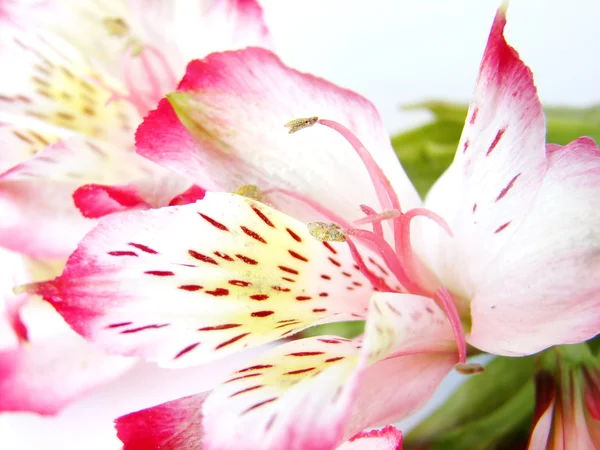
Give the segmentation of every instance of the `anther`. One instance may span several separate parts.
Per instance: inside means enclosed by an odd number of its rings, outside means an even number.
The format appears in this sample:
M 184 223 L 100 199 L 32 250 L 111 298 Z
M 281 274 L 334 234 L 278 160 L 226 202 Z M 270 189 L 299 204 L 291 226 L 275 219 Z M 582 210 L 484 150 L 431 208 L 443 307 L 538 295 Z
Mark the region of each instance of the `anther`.
M 484 372 L 484 368 L 481 364 L 475 363 L 457 363 L 454 367 L 456 371 L 464 375 L 472 375 L 479 374 Z
M 303 129 L 314 125 L 319 119 L 315 116 L 307 118 L 302 118 L 294 119 L 288 122 L 283 126 L 289 128 L 289 135 Z
M 105 17 L 102 21 L 105 28 L 110 36 L 123 37 L 127 36 L 130 30 L 128 25 L 123 18 L 119 17 Z
M 311 222 L 313 223 L 308 223 L 307 227 L 310 234 L 317 240 L 323 242 L 327 242 L 331 241 L 338 242 L 346 242 L 346 235 L 339 225 L 334 223 L 316 222 Z
M 259 187 L 255 185 L 243 185 L 237 189 L 232 193 L 242 196 L 259 201 L 264 203 L 264 198 L 261 191 Z

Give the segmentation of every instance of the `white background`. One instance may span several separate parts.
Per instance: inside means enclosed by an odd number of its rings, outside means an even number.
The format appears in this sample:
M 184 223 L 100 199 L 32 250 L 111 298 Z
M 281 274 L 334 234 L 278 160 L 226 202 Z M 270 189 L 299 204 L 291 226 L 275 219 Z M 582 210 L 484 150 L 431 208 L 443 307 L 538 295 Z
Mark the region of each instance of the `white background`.
M 471 94 L 481 56 L 498 1 L 492 0 L 262 0 L 277 49 L 286 63 L 304 71 L 311 72 L 359 92 L 372 100 L 379 109 L 390 133 L 423 121 L 424 115 L 399 111 L 400 105 L 431 98 L 438 98 L 467 101 Z M 585 105 L 600 101 L 600 26 L 600 2 L 592 0 L 513 0 L 508 15 L 507 37 L 533 70 L 543 104 Z M 208 367 L 174 373 L 163 372 L 145 364 L 121 380 L 99 390 L 80 402 L 69 407 L 58 418 L 41 418 L 27 414 L 0 416 L 0 450 L 44 449 L 49 450 L 115 450 L 121 447 L 112 433 L 111 419 L 116 416 L 179 396 L 197 392 L 218 375 Z

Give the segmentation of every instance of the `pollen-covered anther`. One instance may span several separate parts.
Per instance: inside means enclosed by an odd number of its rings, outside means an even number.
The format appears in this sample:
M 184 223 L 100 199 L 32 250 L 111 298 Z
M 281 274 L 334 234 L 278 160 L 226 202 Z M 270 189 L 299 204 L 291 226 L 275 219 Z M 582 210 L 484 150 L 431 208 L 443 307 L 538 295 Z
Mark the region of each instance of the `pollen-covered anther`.
M 315 116 L 307 118 L 302 118 L 294 119 L 288 122 L 283 126 L 289 128 L 289 134 L 295 133 L 295 132 L 314 125 L 319 119 Z
M 317 240 L 323 242 L 328 242 L 332 241 L 337 242 L 346 242 L 346 235 L 345 231 L 341 229 L 339 225 L 334 223 L 316 222 L 312 222 L 307 225 L 309 233 Z
M 260 189 L 257 185 L 244 185 L 240 187 L 233 192 L 234 194 L 249 198 L 264 203 L 264 198 Z
M 105 17 L 102 21 L 105 28 L 110 36 L 122 37 L 126 37 L 129 33 L 130 30 L 128 25 L 123 18 L 119 17 Z
M 484 372 L 484 368 L 481 364 L 475 363 L 459 363 L 454 366 L 456 371 L 464 375 L 472 375 L 479 374 Z

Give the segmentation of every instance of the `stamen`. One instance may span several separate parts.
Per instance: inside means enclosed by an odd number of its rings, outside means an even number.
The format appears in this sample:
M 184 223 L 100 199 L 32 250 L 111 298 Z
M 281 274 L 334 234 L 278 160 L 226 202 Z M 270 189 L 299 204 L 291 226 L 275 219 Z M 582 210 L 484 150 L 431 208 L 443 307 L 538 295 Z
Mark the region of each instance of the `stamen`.
M 259 187 L 255 185 L 244 185 L 234 191 L 233 193 L 242 196 L 256 200 L 264 203 L 264 198 Z
M 416 284 L 408 278 L 404 270 L 400 264 L 393 250 L 385 240 L 385 239 L 370 231 L 358 229 L 347 229 L 345 234 L 354 236 L 368 243 L 376 245 L 374 246 L 380 253 L 386 264 L 395 276 L 400 284 L 410 293 L 421 295 L 425 292 Z
M 318 117 L 311 117 L 309 118 L 302 118 L 294 119 L 284 124 L 284 128 L 285 127 L 289 128 L 289 134 L 292 134 L 298 131 L 313 125 L 318 122 Z
M 328 242 L 332 241 L 337 242 L 346 242 L 346 236 L 344 232 L 339 225 L 334 223 L 316 222 L 312 222 L 307 224 L 308 232 L 317 240 L 323 242 Z
M 378 277 L 369 270 L 366 266 L 363 259 L 358 251 L 356 246 L 350 237 L 346 236 L 346 242 L 349 248 L 352 257 L 359 268 L 360 272 L 369 280 L 375 290 L 382 292 L 394 292 L 381 277 Z
M 102 22 L 107 31 L 110 36 L 122 37 L 126 37 L 129 33 L 130 30 L 128 25 L 124 19 L 120 17 L 104 17 Z
M 411 222 L 413 218 L 420 216 L 429 218 L 439 225 L 451 238 L 453 234 L 450 228 L 443 218 L 431 211 L 423 208 L 415 208 L 408 211 L 397 219 L 399 225 L 396 230 L 397 234 L 395 241 L 396 252 L 400 260 L 403 261 L 407 275 L 412 279 L 423 281 L 430 285 L 435 282 L 435 278 L 431 273 L 414 253 L 411 243 Z M 421 280 L 422 276 L 428 280 Z
M 366 205 L 360 205 L 361 209 L 367 216 L 367 217 L 353 221 L 354 225 L 373 224 L 374 232 L 383 236 L 383 232 L 379 233 L 375 230 L 375 226 L 381 229 L 381 221 L 392 219 L 402 214 L 399 210 L 391 210 L 385 211 L 381 213 L 376 213 L 373 209 Z
M 451 294 L 446 287 L 442 286 L 435 291 L 436 295 L 440 301 L 442 309 L 444 310 L 451 324 L 455 337 L 458 349 L 459 363 L 465 363 L 467 351 L 466 346 L 466 341 L 464 337 L 464 332 L 460 318 Z
M 484 372 L 484 368 L 481 364 L 475 363 L 457 363 L 454 367 L 456 371 L 464 375 L 472 375 L 479 374 Z

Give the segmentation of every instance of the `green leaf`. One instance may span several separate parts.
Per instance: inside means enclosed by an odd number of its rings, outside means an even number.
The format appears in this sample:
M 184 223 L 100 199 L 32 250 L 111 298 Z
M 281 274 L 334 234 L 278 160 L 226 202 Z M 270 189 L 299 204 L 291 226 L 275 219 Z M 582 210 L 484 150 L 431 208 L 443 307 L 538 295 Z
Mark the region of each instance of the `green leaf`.
M 488 444 L 529 425 L 535 402 L 533 381 L 534 369 L 534 356 L 521 358 L 497 357 L 488 364 L 482 374 L 470 377 L 442 406 L 407 435 L 404 442 L 404 449 L 417 448 L 427 444 L 427 448 L 443 450 L 453 448 L 491 448 L 486 446 L 471 445 L 474 441 Z

